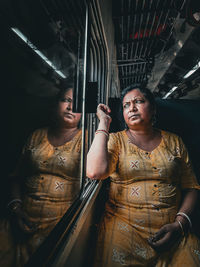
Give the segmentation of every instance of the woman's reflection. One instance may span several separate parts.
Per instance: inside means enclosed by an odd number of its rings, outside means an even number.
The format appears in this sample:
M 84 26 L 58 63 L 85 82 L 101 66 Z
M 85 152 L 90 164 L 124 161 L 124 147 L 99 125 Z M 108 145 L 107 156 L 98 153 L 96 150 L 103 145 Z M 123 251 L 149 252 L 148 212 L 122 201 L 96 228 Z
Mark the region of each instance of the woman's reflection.
M 20 161 L 16 169 L 11 178 L 11 191 L 10 200 L 8 206 L 9 219 L 1 222 L 0 245 L 0 266 L 23 266 L 36 249 L 40 245 L 64 214 L 78 195 L 80 188 L 80 165 L 81 143 L 81 129 L 79 129 L 81 114 L 72 112 L 73 92 L 72 88 L 68 88 L 58 93 L 51 118 L 51 125 L 47 128 L 38 129 L 30 136 L 24 147 Z

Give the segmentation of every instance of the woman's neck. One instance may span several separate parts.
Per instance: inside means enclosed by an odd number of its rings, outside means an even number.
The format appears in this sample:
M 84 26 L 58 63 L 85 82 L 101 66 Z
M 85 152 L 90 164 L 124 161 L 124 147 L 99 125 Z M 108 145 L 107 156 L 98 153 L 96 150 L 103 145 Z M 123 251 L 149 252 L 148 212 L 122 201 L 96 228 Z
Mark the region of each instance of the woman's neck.
M 78 128 L 76 127 L 69 128 L 67 127 L 57 127 L 55 128 L 51 128 L 50 127 L 49 132 L 56 137 L 59 137 L 69 135 L 69 136 L 78 131 Z
M 144 141 L 152 140 L 156 134 L 157 133 L 157 129 L 156 131 L 151 125 L 150 127 L 148 127 L 141 129 L 136 130 L 134 129 L 128 129 L 128 132 L 130 132 L 131 136 L 135 138 L 136 139 L 142 139 Z
M 142 130 L 136 131 L 132 129 L 127 130 L 127 134 L 131 142 L 141 149 L 151 152 L 152 151 L 159 145 L 162 139 L 162 138 L 161 134 L 159 130 L 153 129 L 152 127 L 147 130 Z
M 55 147 L 63 145 L 68 142 L 72 140 L 78 132 L 79 129 L 77 127 L 69 128 L 59 127 L 61 128 L 56 127 L 58 128 L 50 128 L 49 127 L 47 136 L 49 141 L 51 145 L 55 146 Z

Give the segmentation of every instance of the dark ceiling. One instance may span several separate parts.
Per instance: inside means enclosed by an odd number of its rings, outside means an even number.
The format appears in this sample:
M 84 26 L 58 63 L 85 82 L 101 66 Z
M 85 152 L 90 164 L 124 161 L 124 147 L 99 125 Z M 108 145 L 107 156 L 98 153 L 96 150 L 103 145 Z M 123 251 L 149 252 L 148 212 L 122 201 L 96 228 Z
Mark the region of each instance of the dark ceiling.
M 117 61 L 119 69 L 119 76 L 121 88 L 122 89 L 133 83 L 145 84 L 159 97 L 165 97 L 168 92 L 174 87 L 179 87 L 167 98 L 179 98 L 183 97 L 194 98 L 200 98 L 200 94 L 199 85 L 200 81 L 199 76 L 199 70 L 186 80 L 182 78 L 189 70 L 195 66 L 200 59 L 200 37 L 199 20 L 200 2 L 197 0 L 133 0 L 113 0 L 113 19 L 115 27 L 115 37 L 117 48 Z
M 200 61 L 200 0 L 113 0 L 113 8 L 112 13 L 115 30 L 115 40 L 117 51 L 117 62 L 119 73 L 120 87 L 122 89 L 133 83 L 140 83 L 145 84 L 153 91 L 156 96 L 164 98 L 172 88 L 178 87 L 168 98 L 185 98 L 200 99 L 200 70 L 198 70 L 186 80 L 182 77 Z M 80 31 L 84 32 L 84 18 L 83 9 L 84 1 L 76 0 L 39 0 L 35 1 L 29 0 L 1 0 L 0 19 L 2 28 L 7 29 L 11 27 L 19 27 L 34 44 L 61 70 L 66 73 L 67 77 L 72 77 L 75 61 L 76 60 L 72 55 L 77 53 L 78 36 Z M 5 43 L 1 42 L 2 50 L 2 60 L 13 70 L 13 74 L 20 85 L 26 87 L 27 85 L 26 81 L 31 80 L 35 82 L 28 84 L 30 90 L 37 88 L 42 89 L 37 93 L 45 95 L 47 91 L 50 94 L 55 91 L 55 87 L 62 86 L 63 81 L 44 64 L 41 64 L 38 59 L 31 54 L 32 52 L 19 42 L 18 38 L 13 36 L 10 31 L 3 30 L 2 37 L 5 36 Z M 33 74 L 36 68 L 40 72 L 38 77 Z M 19 79 L 20 71 L 23 73 L 22 80 Z M 27 65 L 31 66 L 32 70 L 25 69 Z M 17 54 L 17 50 L 21 49 L 21 54 Z

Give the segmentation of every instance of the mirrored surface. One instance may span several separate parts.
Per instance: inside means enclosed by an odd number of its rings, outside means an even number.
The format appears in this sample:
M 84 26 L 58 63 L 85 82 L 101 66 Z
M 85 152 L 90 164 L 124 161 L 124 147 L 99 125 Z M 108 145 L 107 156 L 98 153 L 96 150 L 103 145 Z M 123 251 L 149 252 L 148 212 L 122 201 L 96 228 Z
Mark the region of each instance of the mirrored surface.
M 81 98 L 82 91 L 81 82 L 77 85 L 76 77 L 82 75 L 81 64 L 77 63 L 83 61 L 84 52 L 82 48 L 84 40 L 84 7 L 82 1 L 68 1 L 68 3 L 57 3 L 46 1 L 8 1 L 1 4 L 0 20 L 1 24 L 1 41 L 0 45 L 1 61 L 1 86 L 4 130 L 3 145 L 4 154 L 2 176 L 1 212 L 3 225 L 0 234 L 0 248 L 6 250 L 2 259 L 1 255 L 2 266 L 10 266 L 11 262 L 21 262 L 23 266 L 42 243 L 74 202 L 79 196 L 82 182 L 81 171 L 82 136 L 82 118 L 81 109 L 78 110 L 75 97 Z M 21 255 L 11 253 L 13 249 L 20 249 Z M 7 237 L 12 236 L 13 242 Z M 6 239 L 6 244 L 1 241 Z

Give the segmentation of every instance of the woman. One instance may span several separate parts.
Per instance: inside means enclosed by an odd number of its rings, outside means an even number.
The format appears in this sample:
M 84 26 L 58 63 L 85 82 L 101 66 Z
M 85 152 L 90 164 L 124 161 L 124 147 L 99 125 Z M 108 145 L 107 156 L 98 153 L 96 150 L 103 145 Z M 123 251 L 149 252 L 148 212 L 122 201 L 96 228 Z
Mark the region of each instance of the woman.
M 37 130 L 30 136 L 23 150 L 22 156 L 16 170 L 12 175 L 11 184 L 11 194 L 8 206 L 10 220 L 1 221 L 0 244 L 0 266 L 23 266 L 36 249 L 40 245 L 64 214 L 78 195 L 80 187 L 80 161 L 81 139 L 81 131 L 78 127 L 81 118 L 81 114 L 72 112 L 73 93 L 71 88 L 62 91 L 57 95 L 55 112 L 52 125 L 50 127 Z
M 110 186 L 109 199 L 106 204 L 104 214 L 99 227 L 99 231 L 95 266 L 148 266 L 157 267 L 166 266 L 171 267 L 200 266 L 200 242 L 191 232 L 191 216 L 197 200 L 197 189 L 200 189 L 190 165 L 187 151 L 180 137 L 168 132 L 156 129 L 152 125 L 155 115 L 155 102 L 152 94 L 148 89 L 131 86 L 122 92 L 122 99 L 123 115 L 126 125 L 126 130 L 108 135 L 111 120 L 109 107 L 100 103 L 97 109 L 97 115 L 100 121 L 92 144 L 88 154 L 87 165 L 87 174 L 89 178 L 102 180 L 110 176 L 111 182 Z

